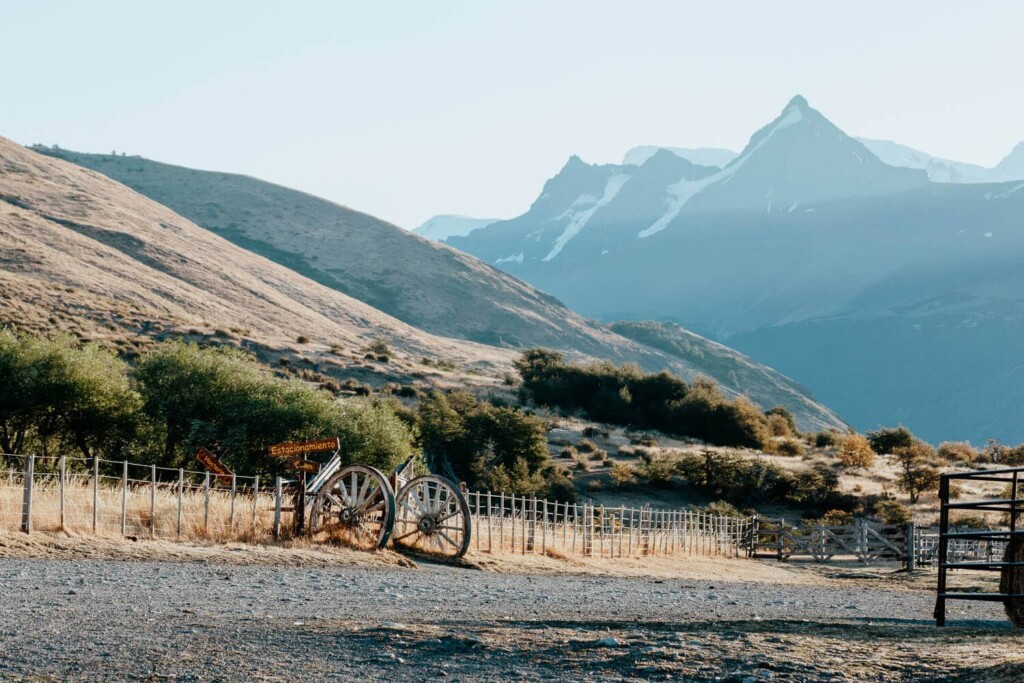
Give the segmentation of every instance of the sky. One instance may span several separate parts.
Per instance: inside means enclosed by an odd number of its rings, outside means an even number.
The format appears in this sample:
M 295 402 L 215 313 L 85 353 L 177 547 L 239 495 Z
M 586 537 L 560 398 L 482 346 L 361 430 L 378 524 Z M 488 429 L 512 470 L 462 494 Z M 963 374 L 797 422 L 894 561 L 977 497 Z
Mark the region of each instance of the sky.
M 894 140 L 942 157 L 993 166 L 1024 138 L 1024 3 L 1013 0 L 978 3 L 909 0 L 901 2 L 662 2 L 544 1 L 400 2 L 124 1 L 0 0 L 0 134 L 23 144 L 39 143 L 90 152 L 124 152 L 191 167 L 249 174 L 330 199 L 410 228 L 441 212 L 500 218 L 522 214 L 572 153 L 589 162 L 614 163 L 635 145 L 742 147 L 753 132 L 776 116 L 797 92 L 849 134 Z

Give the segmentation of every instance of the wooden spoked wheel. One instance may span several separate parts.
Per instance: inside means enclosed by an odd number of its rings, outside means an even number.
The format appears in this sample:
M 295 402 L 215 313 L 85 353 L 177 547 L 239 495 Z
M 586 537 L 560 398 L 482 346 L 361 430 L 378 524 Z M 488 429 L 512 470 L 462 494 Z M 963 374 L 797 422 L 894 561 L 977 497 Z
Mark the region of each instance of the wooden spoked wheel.
M 323 540 L 341 543 L 357 548 L 370 550 L 385 547 L 390 537 L 395 517 L 395 499 L 392 487 L 385 476 L 375 468 L 357 465 L 344 468 L 330 477 L 317 493 L 312 508 L 310 520 L 310 533 Z
M 416 477 L 402 487 L 397 496 L 394 541 L 395 547 L 452 559 L 462 557 L 469 548 L 471 537 L 471 520 L 468 502 L 463 494 L 455 484 L 446 478 L 434 475 Z
M 1004 553 L 1003 562 L 1008 563 L 1001 568 L 1000 592 L 1004 594 L 1017 595 L 1024 594 L 1024 567 L 1017 564 L 1024 562 L 1024 540 L 1015 536 L 1009 542 Z M 1024 598 L 1004 598 L 1004 607 L 1007 615 L 1013 624 L 1018 628 L 1024 627 Z

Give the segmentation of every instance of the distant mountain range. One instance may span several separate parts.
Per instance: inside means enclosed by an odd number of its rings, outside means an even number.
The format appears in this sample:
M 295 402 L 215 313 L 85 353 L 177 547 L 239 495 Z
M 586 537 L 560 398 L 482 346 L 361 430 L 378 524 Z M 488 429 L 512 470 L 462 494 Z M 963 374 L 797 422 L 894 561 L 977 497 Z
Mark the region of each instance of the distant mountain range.
M 716 379 L 729 394 L 746 394 L 765 409 L 780 404 L 792 410 L 805 429 L 841 428 L 845 423 L 794 381 L 746 356 L 676 326 L 659 326 L 657 335 L 628 326 L 620 331 L 580 316 L 553 297 L 480 260 L 344 206 L 247 176 L 193 170 L 138 158 L 37 147 L 38 154 L 0 139 L 0 207 L 10 204 L 18 215 L 12 224 L 0 211 L 0 263 L 17 263 L 21 289 L 59 292 L 59 287 L 90 268 L 76 260 L 83 240 L 99 240 L 106 245 L 133 245 L 107 267 L 101 259 L 91 268 L 110 272 L 102 283 L 88 288 L 91 305 L 74 304 L 64 315 L 85 334 L 100 334 L 110 314 L 102 293 L 130 302 L 132 327 L 139 328 L 148 320 L 167 323 L 162 312 L 172 305 L 177 326 L 209 324 L 244 327 L 269 343 L 289 344 L 287 329 L 327 345 L 335 340 L 354 347 L 381 336 L 409 355 L 420 354 L 509 370 L 517 349 L 539 346 L 562 350 L 572 358 L 636 363 L 649 371 L 667 370 L 688 380 L 702 374 Z M 65 243 L 72 252 L 42 262 L 30 254 L 22 259 L 17 244 L 35 241 L 46 225 L 45 248 L 59 251 Z M 46 307 L 63 308 L 51 297 L 29 317 L 46 328 Z M 303 317 L 312 300 L 323 319 L 320 330 Z M 0 323 L 24 321 L 0 300 Z M 199 301 L 178 293 L 181 287 L 191 292 L 198 286 L 205 292 Z M 60 220 L 88 224 L 88 229 L 67 228 Z M 252 280 L 248 288 L 216 284 Z M 200 301 L 228 297 L 231 303 L 205 304 Z M 75 202 L 67 198 L 75 185 L 82 186 Z M 187 226 L 176 232 L 160 229 L 161 225 Z M 60 192 L 39 192 L 55 183 Z M 334 315 L 351 326 L 340 326 L 329 316 Z
M 928 439 L 1024 440 L 1024 360 L 1024 220 L 1024 170 L 1024 148 L 1019 146 L 993 170 L 941 160 L 895 144 L 851 138 L 798 96 L 774 120 L 754 134 L 743 151 L 723 165 L 698 163 L 666 148 L 626 157 L 643 163 L 592 165 L 572 156 L 523 215 L 448 238 L 447 243 L 549 291 L 583 314 L 607 321 L 652 319 L 675 322 L 748 353 L 798 380 L 862 429 L 901 422 Z
M 425 238 L 443 242 L 452 237 L 464 236 L 475 230 L 486 226 L 497 221 L 498 219 L 475 218 L 458 215 L 438 215 L 412 230 L 417 234 Z

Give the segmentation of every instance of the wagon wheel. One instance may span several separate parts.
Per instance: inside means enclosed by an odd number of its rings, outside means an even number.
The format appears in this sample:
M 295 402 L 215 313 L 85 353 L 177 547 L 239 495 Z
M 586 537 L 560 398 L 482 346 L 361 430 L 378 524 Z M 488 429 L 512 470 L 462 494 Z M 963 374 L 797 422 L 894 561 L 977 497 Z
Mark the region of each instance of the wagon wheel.
M 1024 594 L 1024 566 L 1003 566 L 1000 573 L 1000 592 L 1006 594 Z M 1024 627 L 1024 598 L 1005 598 L 1004 603 L 1004 608 L 1011 622 L 1018 628 Z M 1024 562 L 1024 539 L 1015 536 L 1008 542 L 1002 561 L 1009 563 L 1019 563 Z
M 396 498 L 397 508 L 395 523 L 394 544 L 402 548 L 441 556 L 452 559 L 462 557 L 469 548 L 471 537 L 471 518 L 468 504 L 465 497 L 456 485 L 446 478 L 435 475 L 427 475 L 411 479 L 399 492 Z
M 393 526 L 395 515 L 395 499 L 392 487 L 385 476 L 375 468 L 357 465 L 347 467 L 331 476 L 316 494 L 310 519 L 310 531 L 314 535 L 355 547 L 370 550 L 384 547 L 388 542 Z

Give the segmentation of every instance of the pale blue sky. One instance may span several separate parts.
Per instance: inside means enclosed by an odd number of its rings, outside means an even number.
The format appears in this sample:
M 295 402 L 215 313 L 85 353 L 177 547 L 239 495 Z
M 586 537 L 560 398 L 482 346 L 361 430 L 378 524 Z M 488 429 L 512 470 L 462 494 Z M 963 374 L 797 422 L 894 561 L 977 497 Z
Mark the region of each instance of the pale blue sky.
M 618 161 L 627 148 L 641 144 L 742 147 L 751 133 L 776 115 L 796 92 L 851 134 L 890 139 L 950 158 L 992 166 L 1024 137 L 1024 3 L 1018 2 L 599 2 L 593 1 L 475 2 L 191 2 L 0 0 L 1 134 L 23 144 L 39 142 L 85 151 L 121 151 L 194 167 L 247 173 L 323 196 L 411 228 L 437 212 L 506 217 L 525 211 L 543 184 L 575 152 L 588 161 Z

